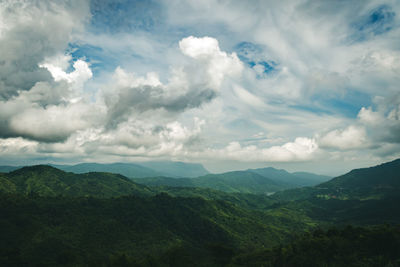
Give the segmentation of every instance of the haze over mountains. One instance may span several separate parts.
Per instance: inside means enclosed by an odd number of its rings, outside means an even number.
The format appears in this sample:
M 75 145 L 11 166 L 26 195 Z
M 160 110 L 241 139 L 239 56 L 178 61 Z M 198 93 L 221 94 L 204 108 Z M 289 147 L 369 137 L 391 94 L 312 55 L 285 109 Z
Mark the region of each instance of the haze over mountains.
M 156 186 L 197 187 L 209 188 L 227 192 L 250 193 L 270 193 L 285 189 L 298 187 L 315 185 L 328 180 L 329 176 L 318 175 L 304 172 L 290 173 L 284 170 L 279 170 L 271 167 L 256 169 L 251 169 L 244 171 L 235 171 L 218 174 L 210 174 L 201 164 L 167 161 L 161 162 L 121 163 L 102 164 L 96 163 L 83 163 L 75 165 L 62 165 L 50 164 L 54 167 L 69 172 L 80 174 L 91 172 L 106 172 L 120 174 L 132 179 L 136 182 L 142 184 Z M 0 166 L 0 171 L 7 172 L 15 170 L 21 167 L 12 166 Z
M 108 172 L 117 173 L 132 178 L 152 177 L 157 176 L 180 177 L 195 177 L 207 174 L 209 173 L 201 164 L 169 161 L 153 161 L 149 162 L 123 163 L 99 164 L 101 163 L 82 163 L 74 165 L 48 164 L 62 170 L 75 173 L 98 172 Z M 0 172 L 9 172 L 22 167 L 20 166 L 0 166 Z
M 352 170 L 348 173 L 334 178 L 326 182 L 320 184 L 316 186 L 299 189 L 288 190 L 284 192 L 280 192 L 276 195 L 287 200 L 295 200 L 313 197 L 335 198 L 342 199 L 379 199 L 393 195 L 398 195 L 400 192 L 400 158 L 391 162 L 384 163 L 380 165 L 372 167 Z

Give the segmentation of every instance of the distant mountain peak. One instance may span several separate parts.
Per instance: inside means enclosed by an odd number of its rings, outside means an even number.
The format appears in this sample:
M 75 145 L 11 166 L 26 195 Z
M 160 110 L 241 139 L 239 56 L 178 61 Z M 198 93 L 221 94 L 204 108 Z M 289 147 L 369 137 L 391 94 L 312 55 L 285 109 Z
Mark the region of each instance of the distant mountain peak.
M 41 164 L 42 165 L 37 165 L 27 166 L 20 168 L 9 173 L 11 174 L 15 173 L 32 172 L 38 172 L 38 173 L 47 171 L 60 172 L 64 172 L 54 167 L 49 165 Z

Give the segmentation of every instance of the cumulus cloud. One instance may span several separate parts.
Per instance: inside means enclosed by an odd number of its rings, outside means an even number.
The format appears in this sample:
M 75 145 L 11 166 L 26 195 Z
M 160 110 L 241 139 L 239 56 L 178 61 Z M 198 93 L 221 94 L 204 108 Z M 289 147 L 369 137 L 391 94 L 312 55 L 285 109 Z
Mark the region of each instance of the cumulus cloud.
M 243 146 L 238 142 L 232 142 L 223 149 L 210 149 L 205 152 L 205 158 L 214 158 L 228 160 L 234 160 L 252 162 L 280 162 L 303 161 L 312 159 L 316 154 L 318 150 L 318 145 L 314 139 L 303 137 L 298 137 L 292 142 L 288 142 L 280 146 L 274 146 L 267 148 L 260 148 L 255 145 Z
M 157 23 L 144 27 L 132 27 L 152 20 L 145 15 L 129 19 L 119 17 L 117 12 L 79 0 L 47 1 L 17 1 L 0 2 L 0 135 L 0 145 L 4 156 L 26 152 L 46 156 L 114 159 L 142 157 L 167 158 L 255 161 L 312 161 L 321 153 L 335 159 L 355 159 L 362 154 L 378 160 L 380 156 L 396 155 L 400 140 L 398 84 L 400 84 L 398 6 L 392 1 L 355 1 L 343 3 L 322 1 L 258 1 L 254 6 L 238 0 L 172 1 L 158 1 L 156 10 L 146 10 L 145 14 L 157 14 Z M 123 10 L 137 9 L 130 4 L 121 3 Z M 190 36 L 182 39 L 182 32 L 202 37 Z M 107 21 L 109 13 L 116 17 Z
M 203 61 L 207 66 L 207 73 L 209 77 L 209 86 L 213 88 L 219 88 L 225 76 L 235 76 L 240 74 L 243 68 L 241 61 L 237 57 L 236 53 L 228 54 L 220 50 L 218 42 L 215 38 L 208 37 L 198 38 L 191 36 L 183 39 L 179 42 L 179 46 L 181 50 L 184 54 L 197 60 Z
M 318 143 L 320 147 L 325 148 L 336 148 L 344 150 L 362 148 L 368 146 L 366 130 L 362 127 L 350 126 L 344 129 L 338 129 L 331 131 L 319 138 Z
M 0 35 L 0 50 L 3 51 L 0 55 L 0 99 L 5 100 L 17 95 L 19 91 L 26 90 L 30 90 L 38 81 L 51 81 L 51 75 L 47 71 L 37 65 L 47 57 L 50 57 L 65 49 L 71 39 L 71 35 L 73 31 L 80 31 L 89 13 L 87 1 L 79 1 L 71 0 L 66 2 L 42 1 L 3 1 L 0 5 L 1 34 Z
M 102 109 L 96 105 L 89 102 L 83 97 L 82 90 L 83 83 L 91 76 L 91 71 L 84 62 L 79 62 L 78 69 L 68 74 L 64 72 L 64 78 L 70 78 L 66 81 L 52 82 L 37 82 L 30 90 L 19 92 L 19 95 L 5 101 L 0 101 L 0 121 L 1 137 L 16 137 L 20 136 L 29 139 L 47 142 L 57 142 L 65 140 L 74 132 L 78 130 L 93 126 L 101 120 Z M 56 67 L 53 65 L 46 65 L 49 68 Z M 82 74 L 82 69 L 86 70 Z M 74 66 L 77 66 L 76 61 Z
M 186 126 L 177 121 L 172 121 L 165 124 L 158 124 L 154 122 L 143 119 L 131 119 L 118 125 L 116 129 L 92 128 L 77 131 L 71 135 L 69 139 L 63 143 L 41 143 L 38 147 L 42 152 L 51 153 L 69 153 L 77 155 L 89 156 L 92 155 L 102 157 L 159 157 L 157 158 L 175 156 L 182 157 L 190 151 L 190 147 L 194 145 L 201 131 L 204 121 L 194 118 L 192 126 Z
M 16 138 L 8 138 L 6 139 L 0 138 L 0 152 L 3 154 L 11 155 L 16 156 L 20 156 L 26 154 L 30 156 L 34 155 L 37 151 L 36 148 L 37 150 L 38 143 L 34 141 L 32 141 L 26 140 L 20 137 Z
M 400 102 L 398 101 L 398 97 L 393 97 L 389 100 L 381 98 L 377 98 L 377 109 L 375 110 L 371 107 L 366 108 L 364 107 L 359 111 L 358 115 L 359 121 L 365 125 L 369 129 L 371 136 L 377 143 L 381 142 L 394 143 L 400 143 Z
M 73 71 L 68 73 L 65 71 L 70 67 L 71 56 L 64 55 L 64 51 L 73 39 L 75 34 L 82 30 L 89 13 L 88 2 L 71 0 L 69 1 L 5 1 L 0 4 L 1 21 L 0 50 L 6 52 L 0 53 L 0 137 L 19 137 L 46 142 L 54 142 L 66 140 L 70 134 L 77 130 L 85 128 L 93 124 L 95 108 L 83 99 L 83 87 L 85 82 L 92 77 L 92 73 L 87 63 L 82 60 L 76 60 L 73 64 Z
M 74 71 L 69 73 L 66 72 L 66 70 L 69 66 L 69 62 L 73 59 L 70 55 L 57 55 L 52 58 L 46 58 L 44 62 L 38 65 L 39 67 L 47 69 L 51 74 L 55 82 L 62 81 L 66 81 L 69 83 L 76 83 L 81 86 L 89 79 L 93 76 L 92 72 L 88 65 L 86 61 L 80 60 L 76 60 L 73 64 Z
M 183 111 L 187 109 L 199 107 L 204 103 L 209 102 L 216 97 L 220 90 L 225 77 L 240 76 L 243 67 L 241 61 L 237 58 L 236 54 L 228 54 L 220 50 L 217 39 L 206 37 L 198 38 L 190 36 L 181 40 L 179 46 L 182 53 L 193 59 L 181 67 L 173 67 L 172 71 L 167 83 L 162 83 L 156 73 L 147 73 L 146 77 L 141 77 L 134 74 L 130 73 L 119 67 L 115 71 L 113 85 L 104 90 L 104 102 L 108 108 L 108 112 L 110 124 L 114 126 L 120 122 L 126 120 L 130 115 L 152 110 L 160 110 L 174 113 Z

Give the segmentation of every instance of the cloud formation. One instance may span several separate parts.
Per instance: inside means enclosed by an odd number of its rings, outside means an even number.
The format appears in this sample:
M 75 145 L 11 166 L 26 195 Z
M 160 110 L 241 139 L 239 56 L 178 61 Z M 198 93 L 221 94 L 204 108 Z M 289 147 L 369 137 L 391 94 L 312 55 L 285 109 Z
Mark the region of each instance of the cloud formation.
M 343 150 L 350 149 L 355 149 L 362 148 L 368 146 L 367 140 L 367 136 L 366 132 L 364 128 L 351 125 L 344 129 L 331 131 L 319 139 L 319 145 L 324 148 L 338 148 Z
M 191 59 L 183 66 L 177 66 L 172 68 L 171 73 L 167 83 L 162 83 L 159 78 L 157 73 L 150 72 L 144 77 L 139 77 L 133 73 L 129 73 L 119 67 L 116 70 L 113 77 L 113 85 L 108 88 L 104 91 L 104 101 L 107 107 L 108 113 L 108 121 L 113 125 L 125 120 L 133 114 L 140 114 L 151 110 L 155 111 L 159 110 L 172 113 L 178 113 L 190 109 L 199 107 L 204 103 L 209 102 L 216 97 L 225 78 L 240 76 L 242 69 L 242 64 L 235 54 L 228 54 L 220 50 L 217 39 L 209 37 L 198 38 L 191 36 L 180 40 L 179 46 L 182 53 Z
M 400 72 L 400 7 L 396 1 L 387 0 L 334 2 L 324 1 L 257 1 L 250 5 L 238 0 L 160 1 L 138 5 L 133 1 L 118 1 L 121 11 L 112 10 L 113 2 L 68 0 L 54 1 L 18 1 L 0 2 L 0 126 L 0 148 L 4 157 L 18 156 L 103 161 L 163 158 L 195 161 L 290 162 L 315 162 L 321 154 L 328 161 L 378 162 L 400 156 L 398 148 L 400 141 L 400 100 L 399 96 Z

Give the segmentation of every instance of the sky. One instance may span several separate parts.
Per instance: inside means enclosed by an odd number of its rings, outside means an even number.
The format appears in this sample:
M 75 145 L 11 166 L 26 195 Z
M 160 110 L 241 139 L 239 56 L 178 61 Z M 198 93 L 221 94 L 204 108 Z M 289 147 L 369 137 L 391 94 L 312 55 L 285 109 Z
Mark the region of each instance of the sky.
M 168 160 L 201 163 L 212 172 L 271 166 L 294 171 L 310 171 L 323 174 L 338 175 L 355 168 L 370 166 L 400 158 L 400 0 L 357 1 L 293 0 L 288 1 L 170 0 L 149 1 L 107 0 L 1 0 L 0 6 L 0 165 L 23 165 L 44 163 L 117 162 L 132 162 L 152 160 Z

